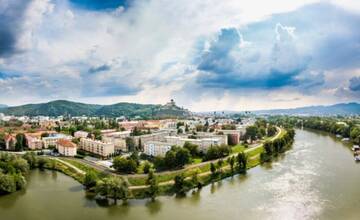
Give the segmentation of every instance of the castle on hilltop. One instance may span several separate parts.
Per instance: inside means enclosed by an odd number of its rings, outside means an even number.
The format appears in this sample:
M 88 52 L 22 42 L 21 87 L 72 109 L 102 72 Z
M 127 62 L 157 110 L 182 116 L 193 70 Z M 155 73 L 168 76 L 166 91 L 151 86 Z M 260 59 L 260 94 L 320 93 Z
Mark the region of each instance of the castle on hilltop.
M 167 107 L 176 107 L 176 104 L 174 100 L 172 98 L 169 103 L 168 101 L 165 105 Z

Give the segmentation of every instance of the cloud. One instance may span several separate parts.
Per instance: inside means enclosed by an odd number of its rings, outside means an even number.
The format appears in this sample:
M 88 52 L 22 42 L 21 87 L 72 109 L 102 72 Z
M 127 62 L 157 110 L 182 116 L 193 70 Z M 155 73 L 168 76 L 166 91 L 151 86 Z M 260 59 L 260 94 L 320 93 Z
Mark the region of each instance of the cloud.
M 93 67 L 92 67 L 87 71 L 90 73 L 94 73 L 110 70 L 111 68 L 111 66 L 107 64 L 104 64 L 99 66 Z
M 286 86 L 297 85 L 298 83 L 295 77 L 302 73 L 306 66 L 306 58 L 299 55 L 295 46 L 292 42 L 293 34 L 293 28 L 287 27 L 277 24 L 273 33 L 275 40 L 270 42 L 264 47 L 259 47 L 257 43 L 251 42 L 244 46 L 243 42 L 243 38 L 236 28 L 220 30 L 219 36 L 215 40 L 211 42 L 209 50 L 204 52 L 200 57 L 197 67 L 201 72 L 197 82 L 206 87 L 218 87 L 231 89 L 234 88 L 251 88 L 272 89 Z
M 160 0 L 134 1 L 40 0 L 0 0 L 0 16 L 10 22 L 0 21 L 0 42 L 11 39 L 4 47 L 0 47 L 0 70 L 3 74 L 0 102 L 11 104 L 58 98 L 97 102 L 101 103 L 123 101 L 150 103 L 162 103 L 174 97 L 180 105 L 195 109 L 216 107 L 220 105 L 224 108 L 235 106 L 240 108 L 245 103 L 258 107 L 267 101 L 273 103 L 267 94 L 281 99 L 286 93 L 286 100 L 292 100 L 292 96 L 300 98 L 290 103 L 299 105 L 303 103 L 340 101 L 344 98 L 333 96 L 336 88 L 348 86 L 348 80 L 355 75 L 352 70 L 359 67 L 359 31 L 357 27 L 359 22 L 359 13 L 355 10 L 345 10 L 338 7 L 344 3 L 305 5 L 318 0 L 294 1 L 276 0 L 269 2 L 258 0 L 247 1 L 229 0 L 220 4 L 214 4 L 212 0 L 194 0 L 172 1 Z M 345 71 L 349 73 L 345 78 L 340 74 Z M 232 104 L 241 99 L 241 104 Z M 5 12 L 5 8 L 15 8 Z M 11 78 L 15 72 L 18 77 Z
M 26 10 L 30 2 L 26 0 L 18 1 L 14 1 L 0 0 L 0 57 L 6 57 L 10 56 L 18 51 L 17 46 L 18 35 L 19 36 L 22 30 L 22 19 L 24 18 Z
M 350 69 L 359 67 L 360 53 L 360 30 L 356 27 L 360 21 L 360 15 L 349 12 L 335 6 L 321 3 L 303 7 L 293 12 L 274 15 L 262 21 L 249 24 L 245 27 L 224 29 L 219 31 L 216 37 L 211 40 L 207 50 L 202 47 L 198 50 L 199 56 L 195 57 L 195 63 L 201 72 L 197 80 L 199 84 L 206 88 L 242 89 L 246 88 L 253 89 L 277 89 L 283 87 L 295 89 L 307 95 L 311 95 L 315 92 L 314 88 L 321 89 L 326 85 L 326 79 L 324 71 L 336 69 Z M 245 40 L 248 42 L 245 46 L 240 42 Z
M 349 81 L 349 89 L 352 91 L 360 91 L 360 77 L 352 77 Z

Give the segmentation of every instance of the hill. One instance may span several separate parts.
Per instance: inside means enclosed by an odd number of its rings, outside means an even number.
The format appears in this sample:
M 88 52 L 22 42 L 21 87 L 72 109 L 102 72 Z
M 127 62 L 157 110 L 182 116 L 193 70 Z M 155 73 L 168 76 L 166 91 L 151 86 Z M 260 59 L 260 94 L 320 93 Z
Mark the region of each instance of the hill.
M 0 105 L 0 109 L 3 108 L 9 107 L 7 105 L 1 104 Z
M 320 115 L 318 116 L 325 115 L 323 116 L 329 115 L 327 116 L 334 115 L 355 115 L 360 114 L 360 104 L 356 103 L 339 103 L 341 104 L 337 104 L 328 106 L 312 106 L 296 108 L 288 109 L 283 109 L 265 110 L 255 111 L 252 113 L 259 114 L 265 114 L 278 115 L 282 114 L 289 115 Z
M 57 100 L 46 103 L 34 104 L 30 104 L 12 107 L 6 107 L 0 110 L 3 113 L 7 115 L 24 116 L 22 115 L 31 116 L 37 116 L 41 115 L 48 116 L 87 116 L 94 116 L 117 117 L 123 116 L 131 118 L 137 117 L 146 118 L 180 117 L 185 117 L 191 114 L 190 112 L 175 105 L 159 105 L 147 104 L 125 103 L 126 102 L 109 105 L 103 105 L 87 104 L 62 100 Z

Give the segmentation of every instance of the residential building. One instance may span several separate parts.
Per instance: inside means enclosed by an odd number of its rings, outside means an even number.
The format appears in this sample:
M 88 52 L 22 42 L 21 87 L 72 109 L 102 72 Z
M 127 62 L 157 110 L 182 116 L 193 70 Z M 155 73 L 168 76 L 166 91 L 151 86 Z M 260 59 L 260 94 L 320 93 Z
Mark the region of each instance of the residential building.
M 5 144 L 5 149 L 8 150 L 15 150 L 15 145 L 17 141 L 15 137 L 14 136 L 10 134 L 6 134 L 4 138 Z
M 223 145 L 223 144 L 227 145 L 227 138 L 226 134 L 221 136 L 205 137 L 194 139 L 184 137 L 174 136 L 169 136 L 165 137 L 166 141 L 165 142 L 170 144 L 172 146 L 174 145 L 181 146 L 181 147 L 187 142 L 198 145 L 200 151 L 205 152 L 212 146 Z
M 74 137 L 77 138 L 87 138 L 89 133 L 84 131 L 77 131 L 74 133 Z
M 108 143 L 97 140 L 95 140 L 87 138 L 81 138 L 80 141 L 80 149 L 99 155 L 103 157 L 107 157 L 115 152 L 115 147 L 113 143 Z
M 228 136 L 228 143 L 234 145 L 238 144 L 240 142 L 240 138 L 242 133 L 242 131 L 238 130 L 219 130 L 218 133 L 221 133 Z
M 55 147 L 58 140 L 63 139 L 72 140 L 72 136 L 70 136 L 58 133 L 52 133 L 54 134 L 49 134 L 49 136 L 47 137 L 43 137 L 42 139 L 44 148 L 49 148 L 50 146 Z
M 171 149 L 171 145 L 170 144 L 165 142 L 149 141 L 144 144 L 144 153 L 151 156 L 165 156 L 166 152 L 167 152 Z
M 59 139 L 56 143 L 56 147 L 59 153 L 60 154 L 66 156 L 75 156 L 77 153 L 77 149 L 76 144 L 67 139 Z
M 107 133 L 102 136 L 102 140 L 103 142 L 112 143 L 114 144 L 115 151 L 127 151 L 126 140 L 127 137 L 131 137 L 130 136 L 131 131 L 122 131 L 120 132 L 113 132 Z
M 140 146 L 138 145 L 142 145 L 139 147 L 143 147 L 144 143 L 150 141 L 159 141 L 161 142 L 165 141 L 165 137 L 170 135 L 171 134 L 171 130 L 158 130 L 160 131 L 156 131 L 150 134 L 148 134 L 137 136 L 131 136 L 131 137 L 134 141 L 135 145 Z
M 39 138 L 34 135 L 29 134 L 25 134 L 27 145 L 29 149 L 34 150 L 42 149 L 43 147 L 43 141 Z
M 127 151 L 126 140 L 126 139 L 120 137 L 114 136 L 103 136 L 102 139 L 102 141 L 106 143 L 110 143 L 114 144 L 114 150 L 117 151 Z
M 125 130 L 130 131 L 134 129 L 135 127 L 140 128 L 144 128 L 144 122 L 142 121 L 122 121 L 124 122 L 119 122 L 119 126 L 125 129 Z

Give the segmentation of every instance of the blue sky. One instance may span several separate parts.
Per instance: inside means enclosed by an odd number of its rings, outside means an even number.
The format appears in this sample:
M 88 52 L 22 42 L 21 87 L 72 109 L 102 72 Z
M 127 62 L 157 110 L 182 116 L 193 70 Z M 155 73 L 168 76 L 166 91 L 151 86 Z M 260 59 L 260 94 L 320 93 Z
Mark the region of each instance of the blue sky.
M 144 103 L 164 103 L 173 98 L 181 105 L 195 111 L 214 110 L 245 110 L 294 107 L 298 106 L 360 101 L 360 2 L 351 0 L 333 1 L 301 0 L 244 1 L 230 0 L 215 6 L 211 0 L 184 0 L 180 1 L 148 0 L 0 0 L 0 103 L 12 105 L 61 99 L 66 99 L 91 103 L 108 104 L 122 101 Z

